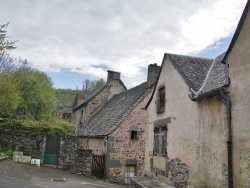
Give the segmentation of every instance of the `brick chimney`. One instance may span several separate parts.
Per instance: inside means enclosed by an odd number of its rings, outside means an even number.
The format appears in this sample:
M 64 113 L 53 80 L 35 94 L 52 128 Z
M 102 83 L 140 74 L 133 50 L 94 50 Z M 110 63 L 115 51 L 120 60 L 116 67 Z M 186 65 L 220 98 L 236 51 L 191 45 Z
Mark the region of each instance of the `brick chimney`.
M 84 100 L 82 97 L 78 97 L 78 102 L 77 104 L 78 106 L 85 101 Z
M 110 82 L 112 80 L 120 80 L 120 72 L 117 72 L 109 70 L 107 71 L 108 73 L 107 78 L 107 82 Z
M 150 87 L 154 84 L 155 84 L 157 78 L 160 71 L 160 68 L 162 67 L 158 66 L 155 62 L 155 64 L 152 64 L 148 65 L 148 74 L 147 79 L 148 87 Z

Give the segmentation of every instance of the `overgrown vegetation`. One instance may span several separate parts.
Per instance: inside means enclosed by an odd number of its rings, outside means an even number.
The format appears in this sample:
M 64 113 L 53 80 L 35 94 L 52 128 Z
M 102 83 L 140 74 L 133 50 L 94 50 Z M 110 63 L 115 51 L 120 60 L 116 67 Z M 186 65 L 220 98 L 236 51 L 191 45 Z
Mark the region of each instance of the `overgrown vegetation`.
M 2 122 L 0 124 L 0 129 L 23 130 L 26 131 L 38 132 L 48 134 L 70 135 L 73 134 L 75 128 L 74 125 L 67 121 L 61 120 L 57 118 L 51 117 L 47 118 L 49 119 L 43 119 L 38 121 L 34 120 L 25 120 L 9 119 L 9 118 L 2 120 Z
M 103 79 L 95 80 L 89 81 L 91 80 L 85 79 L 82 86 L 82 89 L 77 89 L 73 90 L 69 89 L 56 89 L 55 93 L 56 93 L 57 102 L 57 106 L 59 107 L 68 106 L 76 106 L 77 104 L 78 97 L 85 98 L 93 93 L 105 84 L 105 82 Z
M 10 149 L 6 151 L 2 151 L 0 153 L 0 157 L 8 157 L 10 159 L 14 158 L 13 157 L 13 151 Z M 1 146 L 0 149 L 1 150 Z
M 75 90 L 69 89 L 56 89 L 55 91 L 57 103 L 57 107 L 69 106 L 73 106 L 75 102 L 75 98 L 82 97 L 83 97 L 83 95 L 82 90 L 76 89 Z
M 27 60 L 12 58 L 8 51 L 9 50 L 16 48 L 15 43 L 8 40 L 9 38 L 6 33 L 8 24 L 5 24 L 0 26 L 0 97 L 0 129 L 7 129 L 22 130 L 35 131 L 54 134 L 69 134 L 73 132 L 74 127 L 71 123 L 57 119 L 55 115 L 56 105 L 56 98 L 54 89 L 50 78 L 44 73 L 30 66 Z

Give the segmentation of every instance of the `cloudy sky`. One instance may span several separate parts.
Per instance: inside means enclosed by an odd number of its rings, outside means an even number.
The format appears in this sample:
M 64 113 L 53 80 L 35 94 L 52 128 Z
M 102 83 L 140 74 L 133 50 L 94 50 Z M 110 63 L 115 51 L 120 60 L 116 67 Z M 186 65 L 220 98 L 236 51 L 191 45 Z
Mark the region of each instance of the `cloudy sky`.
M 106 81 L 107 70 L 119 71 L 125 84 L 129 88 L 146 81 L 147 65 L 153 63 L 160 65 L 165 52 L 213 58 L 226 50 L 231 40 L 247 0 L 122 0 L 0 0 L 0 25 L 9 22 L 8 33 L 12 40 L 18 40 L 17 49 L 10 51 L 12 55 L 26 59 L 36 68 L 47 73 L 52 79 L 56 88 L 71 88 L 80 87 L 84 79 L 94 80 L 102 78 Z

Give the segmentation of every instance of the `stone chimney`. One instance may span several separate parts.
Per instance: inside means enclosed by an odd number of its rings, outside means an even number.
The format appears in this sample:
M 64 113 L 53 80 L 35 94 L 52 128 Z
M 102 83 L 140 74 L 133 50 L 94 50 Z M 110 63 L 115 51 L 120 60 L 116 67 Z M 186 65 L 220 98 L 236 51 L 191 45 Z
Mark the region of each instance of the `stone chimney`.
M 78 102 L 77 100 L 78 103 L 77 104 L 78 106 L 85 101 L 84 100 L 82 97 L 78 97 Z
M 148 74 L 147 79 L 148 87 L 150 87 L 154 84 L 155 84 L 157 78 L 160 71 L 160 68 L 162 67 L 158 66 L 155 62 L 155 64 L 152 64 L 148 65 Z
M 112 80 L 120 80 L 120 72 L 117 72 L 109 70 L 107 71 L 108 73 L 107 78 L 107 82 L 110 82 Z

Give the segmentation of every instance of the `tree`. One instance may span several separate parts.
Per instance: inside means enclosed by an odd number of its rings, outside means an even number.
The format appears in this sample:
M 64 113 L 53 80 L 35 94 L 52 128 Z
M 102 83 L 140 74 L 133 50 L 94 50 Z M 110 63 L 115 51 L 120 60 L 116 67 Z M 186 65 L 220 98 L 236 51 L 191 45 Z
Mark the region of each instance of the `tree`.
M 45 117 L 51 116 L 55 111 L 56 104 L 55 91 L 51 79 L 44 73 L 37 70 L 26 65 L 21 68 L 15 72 L 15 76 L 20 82 L 19 88 L 21 92 L 21 97 L 16 113 L 19 117 L 24 118 L 29 118 L 37 120 L 40 120 Z
M 10 37 L 7 36 L 7 28 L 9 23 L 1 25 L 0 26 L 0 53 L 4 53 L 7 50 L 15 49 L 16 47 L 15 45 L 16 41 L 12 41 L 6 40 Z
M 0 86 L 0 117 L 3 117 L 11 115 L 13 111 L 17 108 L 20 98 L 20 93 L 17 88 L 18 88 L 19 82 L 14 76 L 13 73 L 8 74 L 4 73 L 0 73 L 0 81 L 1 79 Z
M 98 80 L 89 81 L 91 80 L 86 79 L 84 80 L 82 88 L 84 97 L 85 97 L 93 93 L 98 89 L 104 85 L 105 83 L 105 82 L 102 78 Z
M 0 86 L 0 117 L 12 115 L 10 114 L 17 108 L 20 97 L 20 93 L 17 89 L 17 88 L 19 84 L 19 80 L 14 77 L 14 72 L 17 66 L 15 64 L 15 59 L 11 57 L 7 51 L 16 48 L 15 44 L 15 40 L 11 42 L 6 39 L 10 37 L 8 37 L 7 34 L 7 30 L 8 22 L 7 24 L 1 25 L 0 26 L 0 81 L 1 79 Z

